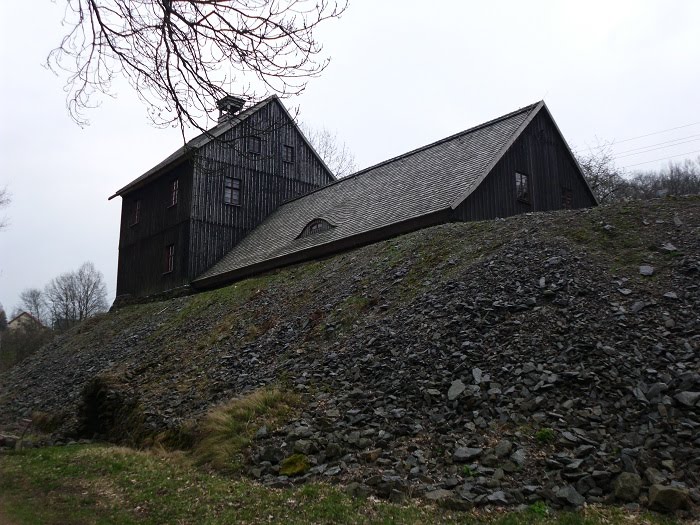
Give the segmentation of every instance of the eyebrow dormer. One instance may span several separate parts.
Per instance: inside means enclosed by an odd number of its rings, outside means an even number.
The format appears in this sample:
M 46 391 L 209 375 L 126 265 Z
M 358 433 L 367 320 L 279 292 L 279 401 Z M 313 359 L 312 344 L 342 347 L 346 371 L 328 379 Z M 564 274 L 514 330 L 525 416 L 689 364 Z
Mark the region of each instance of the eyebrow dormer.
M 297 238 L 302 238 L 332 229 L 334 227 L 329 222 L 325 220 L 320 218 L 316 218 L 311 221 L 304 227 L 302 231 Z

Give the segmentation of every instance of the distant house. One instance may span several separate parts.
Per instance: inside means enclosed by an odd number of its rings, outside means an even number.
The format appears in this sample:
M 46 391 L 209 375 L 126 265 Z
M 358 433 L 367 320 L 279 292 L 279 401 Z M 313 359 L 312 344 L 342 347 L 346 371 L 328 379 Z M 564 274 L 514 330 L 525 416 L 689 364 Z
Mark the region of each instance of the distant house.
M 227 181 L 240 163 L 237 157 L 222 158 L 221 145 L 205 133 L 190 143 L 201 153 L 201 163 L 228 163 L 230 171 L 213 169 L 204 176 L 195 168 L 192 178 L 207 181 L 198 184 L 179 221 L 169 225 L 167 205 L 159 204 L 176 174 L 172 159 L 184 159 L 187 152 L 177 153 L 115 194 L 123 196 L 118 292 L 143 296 L 185 284 L 201 290 L 270 269 L 326 255 L 424 227 L 452 221 L 483 220 L 529 212 L 594 206 L 597 201 L 544 102 L 537 103 L 373 166 L 336 182 L 292 123 L 295 150 L 301 146 L 307 159 L 288 180 L 284 165 L 290 158 L 285 148 L 290 139 L 271 132 L 265 136 L 266 155 L 282 160 L 280 164 L 270 160 L 266 172 L 253 169 L 261 159 L 247 157 L 247 179 L 238 183 L 239 191 L 246 192 L 249 204 L 246 213 L 225 215 Z M 139 235 L 132 230 L 134 213 L 145 213 L 136 191 L 146 179 L 153 189 L 152 235 Z M 175 253 L 176 264 L 188 265 L 188 270 L 169 278 L 174 242 L 189 243 L 189 255 Z M 275 97 L 239 114 L 239 127 L 273 101 L 280 114 L 288 115 Z M 173 242 L 162 231 L 190 222 L 189 238 Z M 158 272 L 158 253 L 165 253 L 165 271 Z M 236 234 L 222 235 L 220 228 L 230 228 Z M 282 186 L 266 182 L 280 179 L 286 180 Z M 209 134 L 222 134 L 216 127 Z M 237 129 L 233 123 L 226 131 Z M 254 144 L 253 151 L 263 151 Z
M 23 311 L 8 322 L 7 326 L 7 330 L 9 331 L 26 330 L 36 328 L 46 328 L 41 321 L 29 313 Z

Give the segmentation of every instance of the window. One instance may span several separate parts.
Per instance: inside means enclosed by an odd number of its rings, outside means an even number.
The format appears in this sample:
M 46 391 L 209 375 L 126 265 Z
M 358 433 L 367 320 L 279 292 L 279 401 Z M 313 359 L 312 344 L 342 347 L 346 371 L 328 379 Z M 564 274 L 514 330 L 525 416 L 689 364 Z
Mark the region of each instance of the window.
M 139 223 L 140 221 L 140 217 L 141 201 L 139 200 L 134 201 L 134 205 L 132 213 L 131 226 L 133 226 Z
M 318 233 L 332 229 L 333 227 L 330 223 L 323 219 L 314 219 L 306 225 L 298 237 L 299 238 L 307 237 Z
M 170 187 L 170 202 L 169 207 L 171 207 L 177 205 L 178 201 L 178 179 L 176 179 L 171 182 Z
M 241 204 L 241 180 L 239 179 L 228 176 L 224 176 L 224 203 L 226 204 L 238 206 Z
M 257 154 L 261 154 L 261 141 L 260 137 L 254 136 L 250 136 L 252 137 L 248 137 L 247 144 L 247 153 Z
M 293 146 L 285 145 L 283 147 L 282 155 L 283 153 L 282 158 L 283 162 L 288 163 L 294 163 L 295 159 L 295 151 Z
M 561 202 L 562 206 L 562 209 L 573 209 L 573 193 L 571 189 L 566 188 L 562 188 L 562 198 Z
M 169 273 L 173 272 L 174 268 L 175 250 L 175 245 L 171 244 L 166 247 L 165 258 L 164 273 Z
M 517 199 L 526 202 L 530 203 L 529 177 L 528 175 L 522 173 L 516 172 L 515 175 L 516 193 Z

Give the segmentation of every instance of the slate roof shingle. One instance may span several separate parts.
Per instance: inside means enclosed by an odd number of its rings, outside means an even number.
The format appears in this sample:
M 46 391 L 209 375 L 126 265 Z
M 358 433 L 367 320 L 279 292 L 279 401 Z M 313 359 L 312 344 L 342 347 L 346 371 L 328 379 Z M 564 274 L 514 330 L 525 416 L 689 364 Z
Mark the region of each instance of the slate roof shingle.
M 519 133 L 544 104 L 540 102 L 386 161 L 283 204 L 248 235 L 221 260 L 192 282 L 195 286 L 221 280 L 228 275 L 234 275 L 249 266 L 285 257 L 405 221 L 452 208 L 474 190 Z M 329 230 L 299 238 L 304 227 L 315 219 L 327 220 L 333 227 Z

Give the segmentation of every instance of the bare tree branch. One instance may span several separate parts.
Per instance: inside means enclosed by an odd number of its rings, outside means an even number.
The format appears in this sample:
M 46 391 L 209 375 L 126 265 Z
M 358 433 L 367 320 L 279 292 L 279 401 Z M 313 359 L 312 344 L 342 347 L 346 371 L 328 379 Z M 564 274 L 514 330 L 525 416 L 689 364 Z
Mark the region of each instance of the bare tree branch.
M 274 93 L 282 97 L 302 93 L 309 79 L 324 71 L 329 59 L 321 57 L 322 47 L 314 37 L 315 29 L 326 20 L 339 17 L 347 7 L 345 0 L 67 0 L 64 23 L 68 29 L 59 46 L 48 54 L 47 64 L 54 72 L 67 71 L 67 105 L 72 118 L 81 125 L 87 124 L 84 111 L 95 106 L 99 95 L 111 95 L 115 76 L 125 77 L 141 99 L 149 106 L 149 116 L 156 125 L 178 125 L 183 133 L 187 126 L 202 130 L 200 119 L 215 109 L 215 102 L 226 94 L 226 85 L 236 82 L 238 94 L 254 102 Z M 257 90 L 251 88 L 251 80 L 263 87 Z
M 314 148 L 337 178 L 343 178 L 353 173 L 357 170 L 357 166 L 354 155 L 344 142 L 341 143 L 335 132 L 331 132 L 327 128 L 315 129 L 303 122 L 299 124 L 302 131 Z

